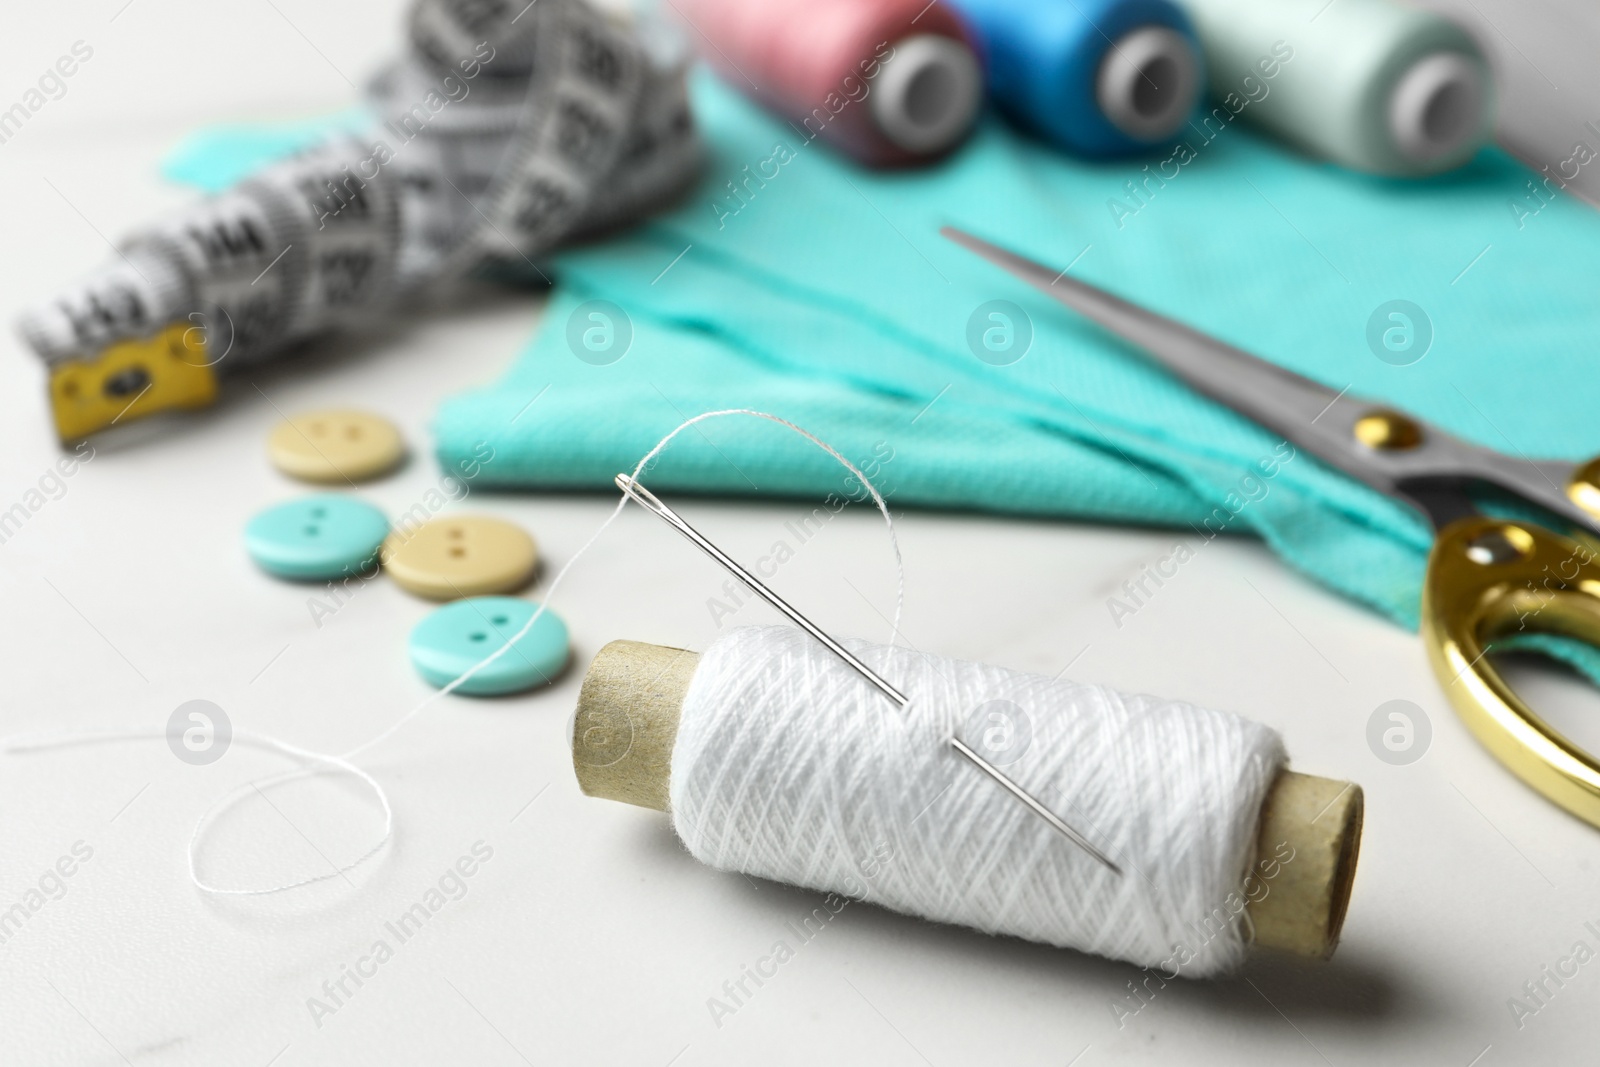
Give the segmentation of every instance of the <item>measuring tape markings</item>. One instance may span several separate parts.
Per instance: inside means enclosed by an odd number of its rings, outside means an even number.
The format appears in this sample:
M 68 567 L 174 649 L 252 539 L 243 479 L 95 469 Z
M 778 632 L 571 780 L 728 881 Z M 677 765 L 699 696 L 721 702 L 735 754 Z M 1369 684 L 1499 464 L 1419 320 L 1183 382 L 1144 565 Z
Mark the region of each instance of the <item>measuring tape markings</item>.
M 574 236 L 585 236 L 612 229 L 645 216 L 685 192 L 701 173 L 704 154 L 694 126 L 687 79 L 689 56 L 685 53 L 653 59 L 628 139 L 623 146 L 612 178 L 596 191 L 584 216 L 575 229 Z
M 247 362 L 283 343 L 305 293 L 307 276 L 305 228 L 295 216 L 292 202 L 269 182 L 254 179 L 159 224 L 146 236 L 135 237 L 129 244 L 135 247 L 154 237 L 155 247 L 170 250 L 190 280 L 194 319 L 205 334 L 209 363 L 215 364 L 225 357 Z
M 530 12 L 540 32 L 534 35 L 535 55 L 522 122 L 512 138 L 499 171 L 478 206 L 485 224 L 472 228 L 446 262 L 447 275 L 485 257 L 505 258 L 506 243 L 517 257 L 528 259 L 550 249 L 577 224 L 594 193 L 616 165 L 644 82 L 644 56 L 631 35 L 584 3 L 544 4 Z
M 18 326 L 26 341 L 50 367 L 129 337 L 147 335 L 181 312 L 191 302 L 188 276 L 170 258 L 147 250 L 129 249 L 81 282 L 25 315 Z
M 159 350 L 217 373 L 272 357 L 306 338 L 355 321 L 490 264 L 533 262 L 570 236 L 614 228 L 662 205 L 698 175 L 701 153 L 687 99 L 687 49 L 664 47 L 648 25 L 614 19 L 577 0 L 542 0 L 534 7 L 483 0 L 418 0 L 411 12 L 412 53 L 379 74 L 369 92 L 378 120 L 364 135 L 340 134 L 263 170 L 235 187 L 142 230 L 123 245 L 119 260 L 23 316 L 23 336 L 53 371 L 72 362 L 71 393 L 103 389 L 112 400 L 141 372 L 123 365 Z M 193 406 L 206 390 L 191 377 L 181 389 L 162 387 L 116 416 L 136 417 L 169 406 Z M 57 428 L 66 439 L 109 423 L 101 403 L 66 412 L 52 382 Z M 115 347 L 118 353 L 117 381 L 93 369 Z M 181 342 L 166 336 L 172 324 L 183 324 Z M 166 373 L 152 366 L 145 379 Z
M 325 330 L 386 304 L 394 288 L 402 232 L 401 201 L 396 181 L 380 169 L 368 180 L 350 172 L 347 158 L 368 150 L 368 159 L 379 158 L 364 139 L 351 137 L 328 143 L 322 151 L 291 163 L 288 177 L 301 205 L 314 215 L 315 225 L 306 226 L 308 276 L 305 295 L 291 331 L 300 337 Z M 338 206 L 328 211 L 330 199 Z

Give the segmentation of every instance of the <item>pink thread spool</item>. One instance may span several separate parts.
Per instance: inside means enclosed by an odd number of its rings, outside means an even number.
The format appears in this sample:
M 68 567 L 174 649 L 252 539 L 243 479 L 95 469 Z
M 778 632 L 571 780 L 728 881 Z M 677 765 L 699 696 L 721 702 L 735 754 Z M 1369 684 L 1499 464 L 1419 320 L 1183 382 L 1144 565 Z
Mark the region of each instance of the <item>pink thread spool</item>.
M 969 30 L 948 5 L 918 0 L 674 0 L 703 56 L 727 81 L 799 127 L 809 139 L 819 137 L 860 162 L 872 166 L 898 166 L 929 160 L 951 150 L 966 137 L 979 111 L 983 92 L 982 68 Z

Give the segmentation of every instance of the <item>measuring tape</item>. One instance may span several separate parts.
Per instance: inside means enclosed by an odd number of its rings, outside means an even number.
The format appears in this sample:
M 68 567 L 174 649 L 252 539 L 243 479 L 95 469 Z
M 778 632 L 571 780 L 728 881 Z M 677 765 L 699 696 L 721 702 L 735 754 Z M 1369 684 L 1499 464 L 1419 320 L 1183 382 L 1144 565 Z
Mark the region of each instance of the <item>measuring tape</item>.
M 687 98 L 688 52 L 657 22 L 600 11 L 583 0 L 540 0 L 533 5 L 485 0 L 417 0 L 409 15 L 410 52 L 374 79 L 368 97 L 377 121 L 361 134 L 337 134 L 220 194 L 155 223 L 122 242 L 117 260 L 27 312 L 18 326 L 49 369 L 51 405 L 58 433 L 65 442 L 160 411 L 201 407 L 215 400 L 220 375 L 278 356 L 309 337 L 362 323 L 399 304 L 412 304 L 471 272 L 501 266 L 520 276 L 565 240 L 632 223 L 682 193 L 697 176 L 702 156 Z

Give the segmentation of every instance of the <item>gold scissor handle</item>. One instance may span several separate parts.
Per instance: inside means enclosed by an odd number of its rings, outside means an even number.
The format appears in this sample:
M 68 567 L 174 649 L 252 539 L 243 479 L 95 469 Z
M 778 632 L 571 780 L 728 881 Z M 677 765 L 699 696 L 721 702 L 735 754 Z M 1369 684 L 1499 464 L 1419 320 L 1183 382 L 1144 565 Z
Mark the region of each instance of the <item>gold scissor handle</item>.
M 1496 638 L 1521 633 L 1540 633 L 1571 637 L 1600 649 L 1600 550 L 1532 524 L 1481 517 L 1458 519 L 1440 531 L 1429 558 L 1423 599 L 1422 634 L 1434 669 L 1453 706 L 1480 742 L 1502 763 L 1544 796 L 1590 824 L 1600 827 L 1600 761 L 1554 729 L 1523 702 L 1488 661 L 1486 651 Z

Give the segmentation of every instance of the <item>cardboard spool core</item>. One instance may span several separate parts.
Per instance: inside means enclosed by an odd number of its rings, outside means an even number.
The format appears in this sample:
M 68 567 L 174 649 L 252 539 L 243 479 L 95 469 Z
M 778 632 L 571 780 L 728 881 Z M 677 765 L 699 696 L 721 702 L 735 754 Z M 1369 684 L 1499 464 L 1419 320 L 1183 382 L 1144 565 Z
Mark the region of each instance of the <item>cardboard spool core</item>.
M 1363 791 L 1358 785 L 1284 770 L 1263 803 L 1251 876 L 1239 890 L 1255 932 L 1255 945 L 1318 959 L 1329 958 L 1337 944 L 1348 905 L 1357 862 L 1364 812 Z M 581 788 L 586 794 L 668 812 L 671 760 L 682 704 L 700 657 L 693 652 L 631 641 L 614 641 L 599 651 L 582 684 L 572 738 L 574 767 Z

